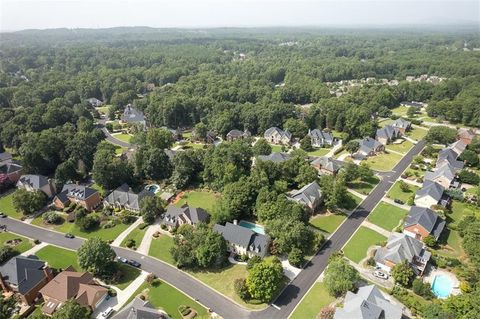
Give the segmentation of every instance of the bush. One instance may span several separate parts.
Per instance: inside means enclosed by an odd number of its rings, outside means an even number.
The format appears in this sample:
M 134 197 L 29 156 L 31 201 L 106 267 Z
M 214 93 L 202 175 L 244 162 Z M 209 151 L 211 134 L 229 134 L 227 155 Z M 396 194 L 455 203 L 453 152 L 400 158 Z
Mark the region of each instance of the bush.
M 160 227 L 162 230 L 167 230 L 167 226 L 165 224 L 161 224 Z
M 327 306 L 323 308 L 322 308 L 317 318 L 320 319 L 333 319 L 334 317 L 335 311 L 336 311 L 334 307 Z
M 191 311 L 190 307 L 189 307 L 185 305 L 180 305 L 178 308 L 179 313 L 183 316 L 188 316 L 191 312 Z
M 107 221 L 103 226 L 102 225 L 103 229 L 107 229 L 115 227 L 116 223 L 112 220 Z
M 155 279 L 156 279 L 156 275 L 152 273 L 149 273 L 145 279 L 145 283 L 146 282 L 150 284 L 152 284 Z
M 372 267 L 376 265 L 375 259 L 373 257 L 369 257 L 371 258 L 368 258 L 366 263 L 368 266 L 372 266 Z
M 34 239 L 33 242 L 36 246 L 37 245 L 41 243 L 41 241 L 37 239 Z
M 304 256 L 303 252 L 299 249 L 297 248 L 293 248 L 288 254 L 288 261 L 291 265 L 296 267 L 300 267 L 303 265 L 304 261 Z
M 144 223 L 142 223 L 137 227 L 141 230 L 142 230 L 146 228 L 147 226 L 148 228 L 148 224 Z
M 135 247 L 136 245 L 136 243 L 134 239 L 128 239 L 126 242 L 126 247 L 131 248 Z
M 424 243 L 429 247 L 435 247 L 437 243 L 437 241 L 434 236 L 430 235 L 429 235 L 423 239 Z
M 109 290 L 108 288 L 108 295 L 111 297 L 116 297 L 117 295 L 117 294 L 116 290 L 110 288 Z
M 91 214 L 80 218 L 76 217 L 75 224 L 83 231 L 88 231 L 93 229 L 99 226 L 100 221 L 98 216 Z
M 433 293 L 432 293 L 430 285 L 428 283 L 424 283 L 421 279 L 415 278 L 412 284 L 412 289 L 414 293 L 425 298 L 425 299 L 430 300 L 434 297 Z
M 473 172 L 467 170 L 463 170 L 458 174 L 459 180 L 463 183 L 465 183 L 473 185 L 478 185 L 480 181 L 480 176 Z
M 409 264 L 406 260 L 405 261 L 397 264 L 392 268 L 391 273 L 392 277 L 394 278 L 395 282 L 405 287 L 409 287 L 414 274 L 413 270 Z
M 15 255 L 15 251 L 10 247 L 8 246 L 4 246 L 0 248 L 0 264 L 5 262 Z
M 52 224 L 59 224 L 62 219 L 62 217 L 58 214 L 56 212 L 50 211 L 48 211 L 43 214 L 42 218 L 45 223 Z
M 248 270 L 252 269 L 254 265 L 262 261 L 262 258 L 258 256 L 254 256 L 252 257 L 248 260 L 246 268 L 248 269 L 246 270 Z
M 250 299 L 250 295 L 248 291 L 248 288 L 246 284 L 246 279 L 244 278 L 237 278 L 234 282 L 234 289 L 237 295 L 244 301 Z

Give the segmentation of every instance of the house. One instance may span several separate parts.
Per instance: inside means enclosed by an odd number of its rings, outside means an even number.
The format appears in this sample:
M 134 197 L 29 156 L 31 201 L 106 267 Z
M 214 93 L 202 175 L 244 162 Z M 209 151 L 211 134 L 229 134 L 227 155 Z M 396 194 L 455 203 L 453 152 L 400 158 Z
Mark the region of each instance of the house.
M 123 113 L 121 117 L 121 121 L 124 123 L 135 124 L 137 124 L 145 128 L 146 126 L 146 119 L 143 113 L 139 110 L 135 108 L 130 104 L 128 104 L 125 108 Z
M 221 234 L 227 243 L 229 252 L 240 255 L 246 255 L 250 257 L 256 256 L 265 257 L 267 254 L 270 241 L 269 237 L 265 235 L 257 233 L 245 227 L 240 226 L 235 223 L 226 222 L 225 226 L 218 224 L 213 225 L 213 230 Z
M 386 272 L 390 272 L 393 267 L 397 264 L 407 260 L 411 266 L 416 275 L 422 275 L 432 254 L 426 250 L 426 248 L 422 242 L 405 234 L 392 232 L 385 246 L 377 249 L 374 258 L 376 265 Z
M 438 204 L 441 199 L 442 199 L 445 188 L 441 185 L 435 182 L 430 180 L 426 180 L 423 184 L 422 188 L 416 191 L 415 197 L 414 201 L 416 206 L 428 208 Z
M 472 141 L 475 137 L 476 136 L 476 132 L 471 129 L 463 128 L 458 129 L 457 138 L 465 144 L 467 145 L 471 144 Z
M 155 196 L 153 193 L 145 189 L 138 193 L 134 193 L 128 185 L 124 183 L 119 187 L 110 193 L 103 201 L 105 206 L 115 207 L 132 211 L 136 212 L 140 212 L 140 203 L 143 198 Z
M 307 207 L 311 212 L 315 212 L 321 202 L 323 198 L 322 192 L 318 183 L 314 181 L 314 182 L 306 185 L 300 189 L 291 191 L 288 195 L 289 199 L 297 202 Z
M 95 107 L 99 107 L 103 105 L 104 103 L 100 100 L 94 97 L 87 99 L 87 102 L 90 103 L 91 106 Z
M 13 158 L 11 154 L 6 152 L 0 152 L 0 166 L 2 166 L 11 163 L 13 160 Z
M 270 161 L 276 163 L 280 163 L 290 159 L 290 155 L 288 153 L 278 152 L 274 152 L 269 155 L 259 155 L 257 158 L 262 161 Z
M 86 210 L 90 211 L 95 209 L 101 202 L 100 195 L 98 191 L 92 188 L 86 186 L 74 184 L 67 184 L 63 186 L 63 187 L 61 192 L 56 195 L 53 201 L 56 208 L 60 210 L 63 209 L 72 203 L 83 206 Z
M 205 142 L 208 144 L 214 144 L 217 139 L 217 134 L 213 131 L 207 131 L 206 136 Z
M 343 308 L 336 308 L 336 309 L 333 319 L 401 319 L 403 315 L 404 305 L 395 304 L 388 300 L 378 288 L 374 285 L 367 285 L 359 288 L 358 292 L 355 294 L 349 291 L 346 294 L 343 304 Z
M 18 163 L 14 161 L 13 162 L 3 165 L 0 166 L 0 175 L 5 174 L 10 181 L 15 184 L 19 180 L 23 173 L 23 167 Z
M 464 166 L 463 162 L 457 160 L 459 154 L 454 151 L 454 150 L 450 148 L 446 148 L 439 151 L 437 159 L 436 166 L 438 168 L 448 163 L 449 164 L 457 171 L 461 170 Z
M 179 207 L 172 205 L 167 205 L 167 210 L 164 215 L 162 219 L 162 223 L 166 225 L 168 229 L 172 229 L 178 227 L 183 224 L 187 224 L 195 226 L 199 223 L 208 223 L 210 216 L 204 209 L 192 207 L 185 204 L 183 206 Z
M 397 139 L 397 138 L 401 136 L 400 130 L 395 127 L 391 125 L 386 125 L 386 126 L 376 131 L 376 140 L 381 143 L 381 144 L 386 145 Z
M 326 157 L 324 156 L 322 157 L 318 157 L 311 161 L 311 165 L 322 175 L 336 175 L 340 169 L 341 167 L 341 162 L 330 157 Z
M 409 130 L 411 129 L 411 122 L 406 120 L 402 118 L 398 118 L 398 119 L 394 121 L 394 122 L 391 126 L 395 128 L 403 135 Z
M 45 301 L 41 311 L 46 315 L 52 315 L 57 309 L 61 308 L 62 304 L 69 300 L 73 300 L 82 306 L 94 310 L 105 300 L 108 294 L 108 289 L 97 284 L 91 274 L 87 272 L 76 272 L 71 266 L 60 273 L 43 287 L 40 291 Z
M 25 175 L 22 175 L 18 180 L 16 185 L 18 188 L 22 188 L 28 191 L 34 191 L 39 190 L 46 194 L 47 197 L 52 197 L 55 193 L 55 188 L 53 183 L 48 177 L 41 175 L 36 175 L 29 174 Z
M 314 147 L 324 147 L 325 145 L 332 146 L 336 140 L 330 132 L 322 131 L 318 129 L 315 129 L 308 132 L 308 136 L 310 136 L 311 140 L 311 145 Z
M 446 222 L 441 218 L 432 210 L 428 208 L 422 207 L 412 206 L 405 220 L 404 225 L 403 233 L 411 237 L 421 240 L 430 235 L 438 240 L 445 226 Z
M 169 319 L 168 315 L 162 311 L 156 309 L 147 301 L 145 301 L 137 297 L 135 297 L 130 303 L 125 306 L 117 313 L 111 319 Z
M 455 178 L 456 174 L 456 172 L 454 168 L 449 163 L 445 163 L 434 171 L 432 172 L 429 171 L 425 172 L 425 175 L 424 180 L 428 180 L 433 181 L 444 187 L 442 188 L 448 189 L 452 183 Z
M 468 146 L 461 140 L 459 140 L 449 145 L 448 148 L 452 149 L 458 155 L 457 157 L 461 155 L 466 148 Z
M 284 131 L 276 127 L 272 127 L 268 129 L 267 129 L 264 134 L 264 138 L 270 143 L 274 144 L 289 145 L 292 139 L 292 134 L 287 131 Z
M 36 299 L 40 296 L 39 292 L 49 281 L 53 279 L 53 275 L 51 269 L 46 264 L 46 263 L 32 256 L 28 257 L 20 256 L 12 258 L 0 267 L 0 286 L 4 292 L 13 292 L 17 294 L 22 302 L 28 305 L 33 305 Z
M 248 130 L 242 131 L 236 129 L 232 129 L 234 130 L 229 131 L 226 136 L 227 141 L 234 141 L 234 140 L 247 138 L 251 136 L 251 134 Z
M 424 104 L 420 102 L 410 101 L 412 102 L 407 101 L 404 101 L 400 102 L 401 107 L 402 106 L 411 107 L 415 107 L 420 109 L 421 108 L 425 105 Z
M 366 137 L 359 142 L 359 148 L 357 152 L 355 153 L 354 157 L 357 158 L 362 159 L 369 156 L 373 156 L 380 152 L 383 152 L 385 149 L 385 145 L 372 138 L 368 137 Z

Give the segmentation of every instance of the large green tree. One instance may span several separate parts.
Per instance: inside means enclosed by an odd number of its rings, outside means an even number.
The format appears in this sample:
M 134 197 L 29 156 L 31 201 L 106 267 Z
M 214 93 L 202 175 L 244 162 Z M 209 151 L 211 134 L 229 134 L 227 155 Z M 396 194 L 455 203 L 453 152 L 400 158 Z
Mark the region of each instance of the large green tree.
M 250 269 L 246 281 L 249 293 L 252 298 L 267 302 L 271 301 L 280 288 L 283 280 L 283 269 L 279 260 L 274 256 L 256 264 Z
M 340 257 L 337 257 L 330 261 L 329 265 L 325 271 L 324 282 L 327 289 L 330 295 L 337 297 L 346 293 L 354 288 L 356 282 L 360 278 L 357 270 L 350 265 L 346 260 Z
M 46 203 L 46 195 L 42 191 L 38 190 L 32 191 L 28 191 L 24 189 L 18 189 L 13 195 L 12 201 L 13 205 L 16 210 L 21 212 L 26 215 L 32 214 L 41 209 Z
M 65 302 L 64 302 L 60 308 L 56 311 L 54 313 L 52 316 L 53 319 L 63 319 L 67 318 L 72 319 L 85 319 L 90 317 L 91 313 L 91 311 L 86 307 L 82 306 L 75 301 L 73 300 L 69 300 Z
M 113 250 L 108 243 L 97 237 L 92 238 L 84 242 L 77 252 L 79 266 L 83 269 L 92 273 L 93 275 L 101 277 L 107 277 L 113 274 L 115 270 L 115 264 L 114 260 L 116 256 L 115 252 Z

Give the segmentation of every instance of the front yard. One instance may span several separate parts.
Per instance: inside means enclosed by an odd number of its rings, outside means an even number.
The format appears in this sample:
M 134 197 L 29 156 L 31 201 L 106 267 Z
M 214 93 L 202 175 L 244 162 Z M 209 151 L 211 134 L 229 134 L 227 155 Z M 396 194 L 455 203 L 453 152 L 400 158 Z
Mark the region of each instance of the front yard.
M 405 203 L 411 198 L 415 196 L 415 192 L 420 188 L 416 186 L 408 184 L 408 189 L 410 189 L 406 192 L 405 192 L 401 190 L 399 182 L 397 181 L 390 190 L 387 195 L 388 198 L 394 199 L 398 199 L 404 202 Z
M 371 169 L 379 171 L 391 171 L 400 160 L 401 160 L 402 156 L 398 154 L 392 153 L 381 153 L 379 154 L 374 156 L 368 157 L 365 161 L 370 167 Z
M 137 227 L 136 228 L 132 230 L 122 242 L 120 246 L 123 247 L 127 247 L 126 243 L 133 239 L 134 243 L 134 246 L 128 248 L 132 248 L 137 249 L 140 245 L 145 234 L 147 227 L 143 228 L 145 229 L 139 229 L 141 228 Z
M 273 153 L 283 152 L 282 150 L 282 146 L 280 145 L 270 144 Z
M 391 231 L 400 224 L 403 219 L 408 213 L 408 211 L 390 204 L 384 202 L 380 202 L 378 206 L 372 211 L 368 217 L 368 220 L 372 223 L 386 230 Z
M 0 212 L 2 212 L 12 218 L 16 219 L 20 219 L 24 215 L 20 212 L 19 212 L 14 208 L 12 198 L 13 200 L 13 194 L 15 193 L 14 191 L 6 195 L 1 197 L 0 200 Z
M 174 246 L 173 238 L 167 235 L 162 234 L 157 238 L 153 238 L 151 244 L 150 249 L 148 254 L 153 257 L 157 258 L 167 263 L 174 265 L 174 260 L 170 253 L 170 248 Z
M 350 193 L 349 193 L 344 196 L 346 196 L 346 200 L 344 201 L 342 209 L 343 208 L 348 210 L 352 210 L 356 208 L 362 201 L 362 199 Z
M 386 149 L 398 152 L 405 154 L 413 147 L 413 143 L 409 141 L 401 139 L 402 142 L 400 143 L 393 143 L 386 146 Z
M 292 314 L 291 313 L 290 319 L 315 319 L 319 313 L 322 308 L 329 305 L 336 300 L 335 298 L 330 296 L 324 284 L 320 282 L 316 282 L 312 287 L 310 291 L 305 295 L 303 299 Z
M 428 132 L 428 129 L 416 128 L 414 127 L 406 134 L 407 136 L 417 141 L 418 141 L 424 138 Z
M 363 194 L 368 195 L 379 182 L 379 179 L 375 176 L 372 177 L 374 178 L 363 180 L 359 179 L 348 183 L 348 187 L 358 192 Z
M 3 245 L 10 246 L 16 253 L 20 254 L 32 248 L 33 246 L 32 242 L 27 238 L 13 233 L 7 232 L 1 232 L 0 235 L 0 246 L 5 246 Z M 6 242 L 8 241 L 12 241 L 8 245 Z M 11 240 L 15 240 L 15 239 L 18 241 L 14 242 Z
M 333 233 L 343 221 L 347 218 L 346 215 L 342 214 L 331 214 L 327 215 L 323 214 L 322 215 L 318 215 L 311 218 L 309 222 L 312 226 L 319 230 L 328 234 Z
M 388 239 L 386 237 L 368 228 L 361 226 L 358 230 L 350 239 L 343 249 L 344 255 L 355 263 L 359 263 L 363 259 L 366 257 L 367 252 L 368 248 L 374 245 L 378 245 Z
M 196 207 L 204 208 L 207 212 L 211 212 L 215 206 L 216 203 L 219 199 L 220 195 L 210 191 L 198 191 L 191 191 L 185 192 L 178 202 L 174 204 L 179 207 L 187 203 L 191 206 Z

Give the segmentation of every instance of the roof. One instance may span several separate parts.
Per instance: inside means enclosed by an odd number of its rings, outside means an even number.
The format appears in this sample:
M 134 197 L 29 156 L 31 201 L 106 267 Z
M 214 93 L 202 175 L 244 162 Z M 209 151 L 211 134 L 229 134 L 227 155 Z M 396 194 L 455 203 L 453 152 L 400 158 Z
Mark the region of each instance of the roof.
M 144 301 L 136 296 L 132 301 L 116 314 L 111 319 L 164 319 L 168 318 L 164 313 L 154 308 L 148 301 Z
M 249 131 L 248 130 L 242 131 L 236 129 L 232 129 L 234 130 L 229 131 L 226 136 L 229 137 L 237 138 L 244 137 L 249 137 L 251 135 Z
M 387 244 L 383 247 L 377 249 L 374 259 L 381 262 L 387 260 L 392 262 L 395 264 L 402 262 L 406 260 L 411 263 L 414 257 L 418 257 L 426 259 L 429 259 L 430 255 L 424 248 L 424 246 L 422 242 L 405 234 L 401 233 L 392 232 L 388 240 Z
M 124 112 L 121 117 L 121 120 L 125 122 L 135 123 L 136 122 L 143 122 L 145 121 L 145 117 L 143 113 L 139 110 L 128 104 L 125 108 Z
M 0 272 L 4 280 L 18 287 L 18 292 L 21 294 L 26 294 L 40 282 L 45 278 L 45 274 L 43 270 L 45 266 L 45 262 L 42 261 L 33 256 L 29 257 L 18 256 L 10 259 L 10 260 L 0 267 Z
M 14 162 L 10 162 L 10 163 L 5 164 L 7 165 L 0 166 L 0 173 L 9 174 L 11 174 L 22 170 L 23 169 L 22 165 L 19 164 Z
M 248 228 L 237 225 L 227 222 L 224 226 L 217 224 L 213 225 L 213 230 L 221 234 L 226 241 L 232 244 L 240 246 L 245 248 L 249 251 L 262 257 L 266 255 L 268 248 L 269 240 L 268 236 L 256 233 Z
M 329 157 L 321 156 L 323 157 L 318 157 L 314 159 L 311 163 L 311 164 L 315 166 L 319 166 L 323 169 L 333 172 L 337 172 L 341 167 L 341 162 Z
M 299 203 L 304 205 L 311 206 L 316 202 L 322 198 L 322 192 L 320 187 L 316 181 L 306 185 L 300 189 L 290 192 L 289 198 Z
M 441 177 L 445 178 L 451 182 L 452 181 L 453 181 L 456 175 L 454 167 L 452 166 L 447 162 L 439 167 L 433 172 L 429 171 L 425 172 L 425 180 L 434 180 Z
M 257 157 L 259 160 L 266 161 L 271 161 L 277 163 L 283 162 L 289 159 L 290 157 L 289 153 L 275 152 L 268 155 L 260 155 Z
M 329 142 L 329 143 L 333 142 L 334 138 L 332 134 L 330 132 L 322 131 L 318 129 L 314 129 L 314 130 L 309 131 L 308 135 L 313 139 L 319 140 L 323 140 Z
M 12 155 L 10 153 L 6 152 L 1 152 L 0 155 L 0 162 L 12 160 Z
M 370 137 L 366 137 L 359 142 L 359 152 L 362 153 L 367 154 L 381 146 L 382 144 L 376 140 Z
M 149 196 L 154 196 L 153 193 L 144 189 L 138 194 L 134 193 L 128 185 L 124 183 L 124 184 L 119 187 L 115 190 L 110 193 L 104 200 L 111 205 L 118 205 L 122 206 L 136 210 L 140 210 L 140 203 L 143 198 Z
M 417 107 L 422 107 L 423 105 L 423 104 L 419 102 L 415 102 L 413 101 L 411 102 L 407 101 L 403 101 L 399 104 L 403 105 Z
M 273 135 L 278 135 L 283 139 L 285 138 L 289 140 L 292 138 L 292 134 L 290 132 L 281 130 L 277 127 L 271 127 L 265 131 L 264 136 L 266 138 L 268 138 Z
M 471 139 L 473 139 L 475 136 L 476 135 L 474 131 L 470 129 L 466 128 L 459 128 L 458 132 L 458 136 L 462 138 Z
M 438 201 L 440 200 L 442 196 L 444 191 L 444 187 L 437 183 L 433 181 L 429 180 L 425 180 L 422 187 L 418 190 L 417 190 L 415 198 L 416 197 L 420 197 L 429 196 Z
M 411 126 L 411 122 L 406 120 L 402 118 L 398 118 L 397 121 L 396 119 L 392 125 L 394 127 L 401 128 L 405 128 L 405 129 Z
M 36 175 L 28 174 L 26 175 L 22 175 L 18 181 L 16 186 L 21 185 L 27 185 L 32 188 L 35 189 L 41 189 L 41 188 L 49 183 L 49 181 L 48 177 L 41 175 Z
M 466 148 L 468 146 L 461 140 L 459 140 L 449 145 L 448 148 L 452 149 L 456 154 L 461 155 Z
M 460 161 L 457 160 L 459 154 L 451 148 L 446 148 L 439 151 L 437 159 L 436 166 L 439 167 L 445 163 L 448 163 L 457 170 L 459 170 L 463 168 L 464 167 L 464 163 Z
M 386 126 L 376 131 L 376 136 L 377 138 L 381 138 L 392 139 L 397 133 L 398 135 L 398 128 L 395 127 L 391 125 L 386 125 Z
M 405 220 L 404 224 L 404 228 L 414 225 L 420 225 L 432 235 L 438 239 L 443 230 L 445 226 L 445 221 L 441 218 L 432 210 L 428 208 L 413 206 L 410 210 Z
M 374 285 L 370 285 L 359 288 L 357 295 L 351 292 L 347 292 L 343 305 L 343 308 L 337 308 L 333 319 L 398 319 L 402 318 L 403 310 L 403 306 L 391 303 L 390 301 L 385 298 L 378 288 Z
M 185 204 L 181 208 L 173 205 L 168 205 L 167 210 L 164 217 L 164 221 L 168 224 L 173 225 L 177 225 L 179 219 L 185 219 L 186 216 L 194 225 L 201 222 L 208 222 L 210 216 L 204 209 L 192 207 Z
M 83 185 L 71 184 L 65 184 L 62 189 L 62 190 L 59 195 L 57 193 L 57 197 L 61 200 L 67 197 L 67 198 L 71 198 L 72 197 L 78 200 L 85 200 L 95 194 L 99 192 L 98 191 L 92 188 Z

